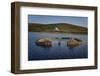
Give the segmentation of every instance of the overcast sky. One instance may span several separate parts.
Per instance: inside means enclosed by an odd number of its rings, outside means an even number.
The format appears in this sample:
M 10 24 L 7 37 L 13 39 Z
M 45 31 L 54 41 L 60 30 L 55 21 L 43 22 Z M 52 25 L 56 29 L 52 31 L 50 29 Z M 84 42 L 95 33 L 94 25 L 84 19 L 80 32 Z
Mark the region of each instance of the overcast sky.
M 37 23 L 46 24 L 59 23 L 68 23 L 78 25 L 83 27 L 87 27 L 88 23 L 88 18 L 86 17 L 81 17 L 67 16 L 52 16 L 38 15 L 28 15 L 28 22 L 31 23 Z

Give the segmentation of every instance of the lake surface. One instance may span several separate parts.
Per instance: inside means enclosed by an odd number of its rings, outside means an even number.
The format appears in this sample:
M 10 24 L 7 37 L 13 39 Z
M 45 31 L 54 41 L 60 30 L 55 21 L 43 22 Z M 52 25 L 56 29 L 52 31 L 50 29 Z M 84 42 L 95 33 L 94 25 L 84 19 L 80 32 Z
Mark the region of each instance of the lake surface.
M 61 41 L 61 45 L 58 45 L 58 40 L 56 40 L 56 39 L 52 41 L 52 47 L 46 48 L 41 47 L 36 45 L 35 42 L 37 40 L 41 38 L 53 38 L 60 37 L 58 38 L 65 37 L 77 38 L 87 42 L 87 35 L 73 34 L 56 34 L 48 33 L 42 32 L 44 33 L 36 32 L 29 32 L 28 35 L 28 60 L 46 60 L 61 59 L 77 59 L 84 58 L 88 58 L 88 47 L 87 43 L 80 45 L 74 48 L 69 48 L 67 45 L 67 43 L 68 39 L 61 40 L 60 43 Z

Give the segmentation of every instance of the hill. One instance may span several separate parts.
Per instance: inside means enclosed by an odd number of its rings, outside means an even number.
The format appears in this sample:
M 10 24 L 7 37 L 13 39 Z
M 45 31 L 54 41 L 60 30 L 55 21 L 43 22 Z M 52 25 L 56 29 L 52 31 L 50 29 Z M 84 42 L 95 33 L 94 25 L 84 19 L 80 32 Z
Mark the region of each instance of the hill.
M 83 34 L 87 34 L 88 29 L 87 28 L 76 25 L 66 23 L 62 23 L 50 24 L 41 24 L 33 23 L 29 23 L 28 26 L 28 31 L 31 32 L 48 32 L 53 33 L 51 32 L 56 33 L 54 32 L 58 33 L 56 32 L 61 33 L 76 33 Z

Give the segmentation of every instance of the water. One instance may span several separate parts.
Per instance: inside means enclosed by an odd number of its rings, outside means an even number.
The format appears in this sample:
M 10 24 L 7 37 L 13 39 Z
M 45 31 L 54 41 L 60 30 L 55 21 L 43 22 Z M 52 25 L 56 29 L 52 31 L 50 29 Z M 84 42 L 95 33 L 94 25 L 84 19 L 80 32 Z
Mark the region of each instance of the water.
M 57 34 L 45 33 L 33 32 L 29 32 L 28 35 L 28 60 L 44 60 L 59 59 L 72 59 L 87 58 L 88 56 L 88 48 L 87 50 L 88 46 L 87 43 L 82 45 L 80 45 L 74 48 L 69 48 L 67 45 L 67 43 L 68 39 L 65 39 L 60 41 L 61 43 L 61 45 L 58 45 L 58 40 L 53 40 L 52 43 L 52 47 L 48 48 L 44 48 L 36 45 L 35 42 L 37 39 L 44 38 L 53 38 L 60 37 L 58 38 L 65 37 L 69 37 L 76 38 L 80 39 L 84 41 L 87 41 L 87 35 L 73 34 Z

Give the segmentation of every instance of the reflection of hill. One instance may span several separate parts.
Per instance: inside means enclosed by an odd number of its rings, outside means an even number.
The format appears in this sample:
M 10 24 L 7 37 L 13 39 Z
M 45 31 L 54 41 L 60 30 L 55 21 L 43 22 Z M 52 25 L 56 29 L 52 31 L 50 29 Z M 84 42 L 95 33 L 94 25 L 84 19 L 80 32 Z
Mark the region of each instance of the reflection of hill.
M 29 23 L 29 25 L 28 30 L 32 32 L 53 32 L 66 33 L 76 33 L 87 34 L 87 30 L 89 30 L 87 28 L 75 25 L 71 24 L 63 23 L 49 24 L 39 24 L 33 23 Z M 60 30 L 55 30 L 55 27 L 59 29 Z

